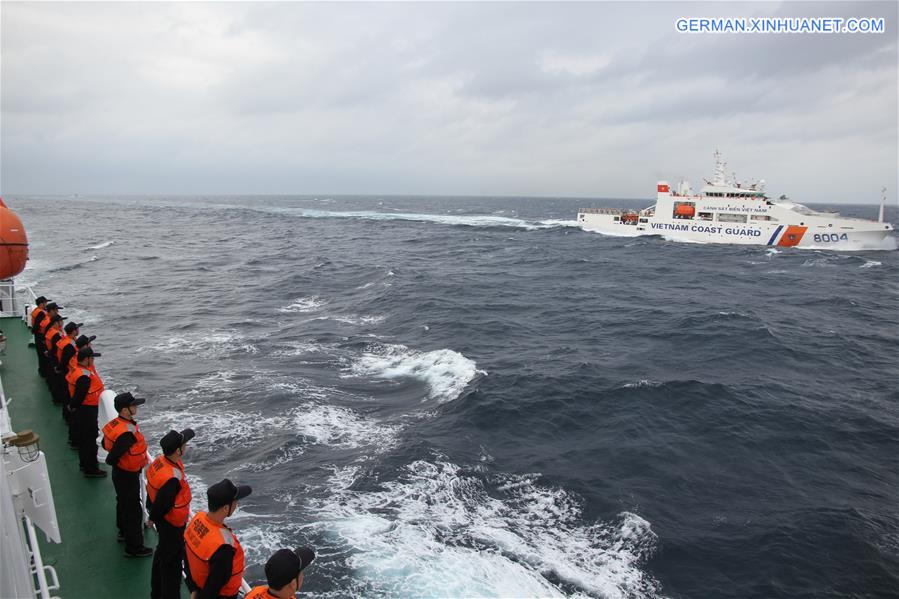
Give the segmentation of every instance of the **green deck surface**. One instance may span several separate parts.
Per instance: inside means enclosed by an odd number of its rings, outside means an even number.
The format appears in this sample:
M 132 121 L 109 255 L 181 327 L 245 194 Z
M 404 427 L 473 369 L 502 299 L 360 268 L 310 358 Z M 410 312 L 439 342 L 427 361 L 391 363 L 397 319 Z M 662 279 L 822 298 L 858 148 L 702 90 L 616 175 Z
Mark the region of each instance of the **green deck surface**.
M 40 435 L 40 445 L 46 456 L 62 540 L 61 544 L 47 543 L 44 533 L 37 531 L 44 563 L 55 567 L 60 581 L 60 589 L 54 593 L 63 599 L 82 599 L 149 597 L 152 558 L 128 558 L 123 555 L 123 544 L 116 541 L 115 508 L 115 493 L 110 477 L 99 479 L 85 479 L 79 471 L 77 452 L 68 448 L 66 426 L 61 417 L 60 407 L 54 404 L 43 378 L 38 375 L 36 353 L 29 343 L 32 339 L 30 331 L 19 318 L 2 318 L 0 326 L 8 339 L 6 355 L 1 358 L 0 375 L 7 398 L 11 400 L 9 412 L 15 430 L 31 429 Z M 145 531 L 145 544 L 153 548 L 156 543 L 155 531 Z M 186 589 L 182 584 L 182 597 L 188 597 Z M 100 468 L 109 469 L 104 463 Z

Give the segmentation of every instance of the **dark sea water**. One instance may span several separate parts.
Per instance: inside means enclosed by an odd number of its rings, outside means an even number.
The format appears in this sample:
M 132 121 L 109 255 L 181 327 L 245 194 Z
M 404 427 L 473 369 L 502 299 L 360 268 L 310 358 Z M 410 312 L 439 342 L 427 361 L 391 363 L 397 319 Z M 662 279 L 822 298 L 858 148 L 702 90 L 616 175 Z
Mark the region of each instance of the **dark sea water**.
M 202 508 L 205 486 L 226 476 L 255 488 L 231 523 L 248 549 L 251 582 L 264 578 L 261 565 L 276 547 L 311 544 L 319 554 L 303 589 L 309 597 L 899 597 L 899 345 L 899 251 L 850 253 L 675 243 L 660 238 L 609 238 L 573 227 L 578 207 L 603 205 L 603 201 L 538 199 L 345 197 L 6 198 L 30 232 L 32 261 L 18 280 L 65 304 L 67 313 L 97 337 L 98 368 L 111 389 L 136 390 L 150 399 L 140 415 L 152 447 L 167 428 L 192 426 L 198 433 L 185 460 Z M 842 213 L 874 218 L 876 207 L 843 206 Z

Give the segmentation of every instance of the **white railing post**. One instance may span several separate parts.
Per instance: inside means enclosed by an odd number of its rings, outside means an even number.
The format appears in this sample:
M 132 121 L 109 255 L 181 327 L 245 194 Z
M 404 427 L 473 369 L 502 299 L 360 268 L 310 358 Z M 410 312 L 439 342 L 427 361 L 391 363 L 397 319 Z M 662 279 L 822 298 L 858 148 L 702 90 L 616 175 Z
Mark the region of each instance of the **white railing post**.
M 35 593 L 42 599 L 51 599 L 50 591 L 51 587 L 47 584 L 46 573 L 47 569 L 53 570 L 51 566 L 44 566 L 37 539 L 35 528 L 30 518 L 26 514 L 23 517 L 27 531 L 33 565 L 38 582 L 38 589 Z M 55 569 L 52 575 L 56 578 Z M 58 588 L 58 581 L 54 588 Z

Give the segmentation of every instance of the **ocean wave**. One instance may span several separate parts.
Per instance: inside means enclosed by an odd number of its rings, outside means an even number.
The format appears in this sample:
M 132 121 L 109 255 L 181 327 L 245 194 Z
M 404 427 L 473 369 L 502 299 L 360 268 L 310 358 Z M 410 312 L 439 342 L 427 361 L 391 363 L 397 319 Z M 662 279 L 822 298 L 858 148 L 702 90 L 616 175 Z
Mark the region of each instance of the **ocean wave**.
M 423 352 L 411 349 L 403 345 L 374 345 L 352 364 L 350 371 L 352 376 L 370 376 L 375 378 L 390 380 L 408 378 L 417 379 L 427 384 L 429 389 L 428 398 L 444 403 L 458 398 L 476 377 L 486 375 L 486 372 L 477 369 L 476 363 L 458 352 L 446 349 Z
M 870 260 L 866 260 L 864 264 L 860 265 L 859 268 L 871 268 L 875 267 L 882 266 L 882 262 L 878 261 Z
M 314 311 L 326 305 L 327 301 L 315 296 L 298 298 L 288 305 L 278 308 L 277 311 L 283 313 L 302 313 Z
M 149 430 L 163 434 L 170 429 L 181 430 L 188 426 L 196 431 L 196 437 L 190 442 L 195 448 L 214 451 L 222 447 L 235 448 L 248 448 L 257 445 L 260 440 L 259 430 L 285 430 L 289 425 L 290 420 L 287 415 L 275 416 L 266 416 L 257 412 L 243 412 L 235 410 L 219 409 L 206 411 L 200 410 L 169 410 L 157 412 L 141 418 L 141 424 Z
M 605 231 L 599 231 L 587 228 L 583 228 L 586 232 L 593 233 L 608 237 L 625 238 L 644 237 L 640 233 L 635 230 L 631 230 L 631 228 L 623 226 L 621 230 L 613 232 Z
M 160 352 L 214 358 L 222 358 L 237 353 L 254 354 L 258 352 L 258 348 L 251 343 L 247 342 L 239 332 L 224 330 L 215 330 L 213 331 L 201 331 L 185 335 L 173 335 L 155 345 L 138 347 L 137 353 L 151 352 Z
M 349 555 L 345 559 L 364 595 L 371 596 L 568 596 L 572 591 L 609 598 L 650 597 L 658 590 L 658 583 L 639 568 L 654 551 L 658 540 L 647 521 L 635 514 L 623 511 L 610 523 L 585 523 L 580 501 L 566 491 L 538 484 L 538 476 L 498 475 L 487 483 L 447 461 L 417 461 L 405 467 L 399 479 L 382 483 L 377 490 L 355 491 L 352 486 L 358 471 L 355 467 L 336 469 L 328 487 L 329 497 L 310 501 L 312 511 L 320 520 L 313 525 L 338 545 L 328 550 Z
M 298 435 L 306 438 L 315 444 L 346 449 L 352 449 L 369 446 L 377 447 L 381 451 L 393 446 L 401 426 L 387 424 L 363 417 L 353 410 L 339 406 L 323 404 L 310 404 L 292 411 L 291 422 Z
M 364 326 L 381 323 L 386 319 L 386 316 L 380 315 L 335 314 L 318 318 L 317 320 L 331 320 L 347 324 L 359 326 Z
M 249 209 L 306 218 L 338 219 L 336 218 L 382 221 L 400 221 L 423 222 L 454 226 L 483 227 L 506 227 L 530 230 L 535 230 L 558 227 L 579 227 L 578 221 L 568 220 L 538 220 L 534 221 L 518 218 L 493 215 L 475 214 L 464 215 L 457 214 L 417 213 L 406 212 L 354 211 L 337 211 L 301 208 L 276 208 L 254 207 Z
M 88 250 L 94 250 L 103 249 L 110 246 L 116 242 L 114 240 L 111 240 L 95 245 L 85 248 Z
M 69 322 L 82 323 L 86 325 L 94 325 L 101 322 L 103 320 L 98 315 L 76 307 L 65 307 L 62 312 L 67 317 Z
M 312 342 L 290 341 L 283 341 L 275 344 L 276 346 L 271 355 L 275 357 L 297 357 L 315 353 L 323 353 L 327 349 L 323 346 Z
M 661 382 L 644 379 L 634 382 L 627 383 L 621 386 L 624 388 L 636 388 L 649 387 L 654 388 L 663 385 Z

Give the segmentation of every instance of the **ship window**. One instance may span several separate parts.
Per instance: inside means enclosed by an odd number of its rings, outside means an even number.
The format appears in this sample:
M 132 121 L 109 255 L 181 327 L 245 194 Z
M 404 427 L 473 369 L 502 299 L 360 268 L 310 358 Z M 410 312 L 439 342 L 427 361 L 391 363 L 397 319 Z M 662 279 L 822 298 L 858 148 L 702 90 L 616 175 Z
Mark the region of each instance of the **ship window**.
M 612 220 L 616 222 L 620 220 L 620 217 L 619 216 L 615 216 Z
M 778 219 L 769 215 L 751 215 L 751 220 L 760 221 L 767 221 L 778 222 Z
M 646 218 L 640 218 L 639 221 L 641 223 L 647 223 L 648 221 L 648 219 Z
M 718 213 L 718 221 L 722 222 L 745 223 L 747 222 L 747 215 L 743 214 L 727 213 Z
M 713 220 L 713 213 L 711 212 L 699 212 L 697 217 L 701 220 L 709 221 Z

